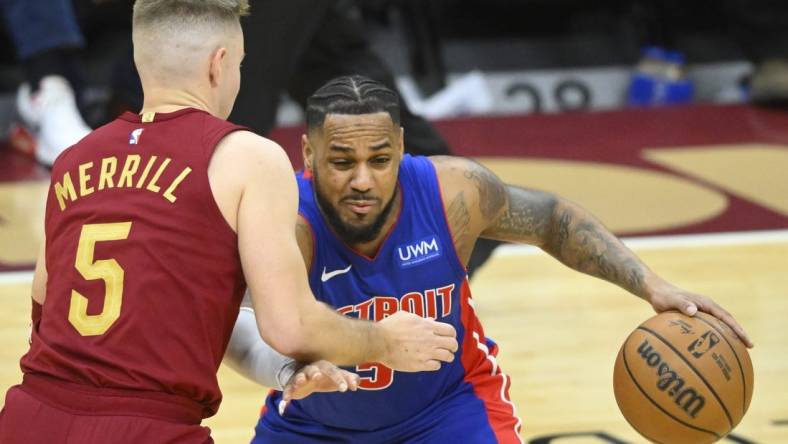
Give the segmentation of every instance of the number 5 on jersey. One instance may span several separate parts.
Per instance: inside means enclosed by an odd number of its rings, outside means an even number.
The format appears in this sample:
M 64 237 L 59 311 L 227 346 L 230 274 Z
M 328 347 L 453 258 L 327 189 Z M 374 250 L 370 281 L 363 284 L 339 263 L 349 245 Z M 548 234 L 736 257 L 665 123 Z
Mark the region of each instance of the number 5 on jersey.
M 87 224 L 83 226 L 79 240 L 75 263 L 76 268 L 85 280 L 103 280 L 105 285 L 105 296 L 102 312 L 96 315 L 87 314 L 88 299 L 77 291 L 72 289 L 68 320 L 82 336 L 94 336 L 104 334 L 120 316 L 124 279 L 124 270 L 115 259 L 94 260 L 95 244 L 99 242 L 123 240 L 128 238 L 132 222 L 121 222 L 122 223 Z
M 359 382 L 359 388 L 365 390 L 382 390 L 387 388 L 392 384 L 394 376 L 394 372 L 391 368 L 379 363 L 364 363 L 356 366 L 356 372 L 373 371 L 375 372 L 370 376 L 361 376 Z

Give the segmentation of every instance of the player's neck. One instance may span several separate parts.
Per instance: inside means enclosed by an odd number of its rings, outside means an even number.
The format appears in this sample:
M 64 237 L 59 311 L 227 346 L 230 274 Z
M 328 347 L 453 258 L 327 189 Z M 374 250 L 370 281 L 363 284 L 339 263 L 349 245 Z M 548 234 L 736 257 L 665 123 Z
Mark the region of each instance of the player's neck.
M 213 115 L 217 114 L 208 103 L 208 101 L 199 96 L 188 91 L 182 90 L 163 88 L 150 88 L 145 91 L 143 106 L 139 113 L 142 114 L 147 112 L 164 113 L 174 112 L 186 108 L 193 108 L 205 111 Z

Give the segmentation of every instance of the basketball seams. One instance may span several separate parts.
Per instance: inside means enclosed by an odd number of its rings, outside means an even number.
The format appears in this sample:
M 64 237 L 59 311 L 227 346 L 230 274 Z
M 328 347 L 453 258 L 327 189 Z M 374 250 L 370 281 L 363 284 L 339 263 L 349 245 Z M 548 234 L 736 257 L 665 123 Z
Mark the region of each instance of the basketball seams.
M 705 323 L 718 332 L 728 345 L 733 353 L 739 367 L 741 376 L 743 392 L 742 397 L 742 417 L 746 412 L 747 394 L 747 387 L 746 380 L 741 362 L 737 353 L 735 349 L 726 336 L 722 330 L 708 321 L 701 316 L 697 316 L 696 318 L 701 321 Z
M 721 439 L 722 435 L 710 430 L 704 429 L 694 425 L 685 422 L 664 409 L 662 406 L 649 396 L 647 392 L 642 388 L 637 380 L 632 373 L 628 364 L 626 353 L 626 348 L 632 335 L 631 334 L 622 348 L 621 352 L 624 365 L 624 367 L 629 375 L 631 380 L 642 394 L 656 407 L 670 418 L 687 427 L 698 431 L 708 433 L 714 435 L 717 439 Z M 643 433 L 638 430 L 638 432 Z
M 666 345 L 701 379 L 720 405 L 725 413 L 730 425 L 729 432 L 733 429 L 734 425 L 728 409 L 722 401 L 712 386 L 706 379 L 675 347 L 659 334 L 647 327 L 640 325 L 637 329 L 645 331 L 649 333 L 658 339 Z

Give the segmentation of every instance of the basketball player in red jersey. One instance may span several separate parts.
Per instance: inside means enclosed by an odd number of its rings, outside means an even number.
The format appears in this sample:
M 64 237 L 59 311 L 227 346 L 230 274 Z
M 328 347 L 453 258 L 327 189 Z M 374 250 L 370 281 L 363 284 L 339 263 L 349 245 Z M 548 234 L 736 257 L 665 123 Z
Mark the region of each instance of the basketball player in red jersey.
M 216 413 L 222 397 L 215 377 L 248 284 L 256 310 L 260 334 L 277 352 L 304 360 L 326 359 L 348 365 L 377 359 L 403 371 L 438 370 L 442 361 L 451 362 L 457 346 L 453 327 L 413 315 L 394 316 L 377 325 L 344 318 L 316 301 L 310 291 L 296 239 L 297 190 L 290 163 L 279 146 L 226 121 L 238 91 L 244 42 L 238 20 L 248 7 L 246 0 L 139 0 L 135 3 L 133 32 L 135 59 L 146 95 L 141 115 L 128 114 L 97 130 L 63 153 L 54 164 L 45 215 L 46 240 L 36 266 L 33 284 L 33 322 L 30 351 L 22 358 L 23 384 L 9 389 L 0 419 L 0 443 L 202 443 L 213 442 L 200 420 Z

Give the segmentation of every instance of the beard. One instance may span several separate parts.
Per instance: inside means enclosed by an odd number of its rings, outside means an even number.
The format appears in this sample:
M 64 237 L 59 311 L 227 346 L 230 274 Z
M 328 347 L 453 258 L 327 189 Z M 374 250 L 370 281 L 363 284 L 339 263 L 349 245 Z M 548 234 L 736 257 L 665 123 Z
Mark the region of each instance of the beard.
M 398 188 L 398 183 L 390 198 L 379 215 L 370 223 L 364 226 L 359 227 L 348 224 L 343 221 L 337 210 L 331 203 L 327 197 L 321 193 L 318 183 L 318 178 L 316 170 L 313 170 L 313 190 L 319 207 L 333 231 L 342 241 L 349 245 L 363 244 L 372 241 L 377 238 L 391 213 Z M 353 194 L 344 198 L 362 200 L 366 197 L 361 194 Z

